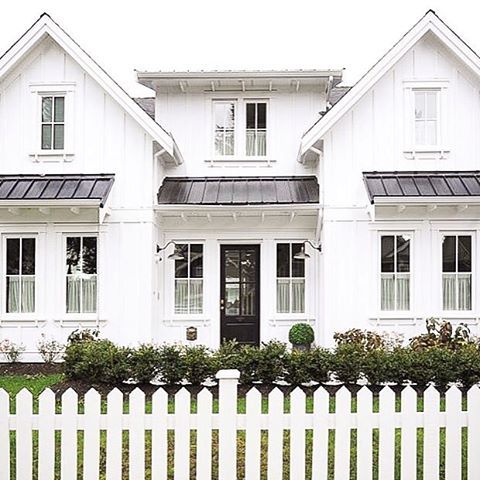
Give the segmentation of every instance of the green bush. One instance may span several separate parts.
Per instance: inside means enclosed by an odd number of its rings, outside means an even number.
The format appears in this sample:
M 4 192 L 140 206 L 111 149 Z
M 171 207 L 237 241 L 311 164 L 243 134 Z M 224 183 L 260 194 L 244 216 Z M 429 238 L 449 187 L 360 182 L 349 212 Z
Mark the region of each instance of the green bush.
M 470 344 L 461 346 L 456 352 L 455 359 L 457 367 L 457 373 L 458 377 L 457 380 L 465 387 L 469 388 L 473 385 L 480 383 L 480 351 L 478 345 L 471 343 Z
M 183 353 L 185 369 L 185 379 L 193 385 L 199 385 L 209 378 L 214 377 L 216 372 L 216 366 L 210 350 L 204 346 L 186 346 Z
M 258 362 L 256 374 L 256 378 L 264 383 L 272 383 L 280 379 L 284 376 L 285 362 L 285 357 L 287 353 L 287 347 L 284 343 L 276 341 L 269 341 L 271 342 L 264 343 L 258 351 Z
M 289 331 L 289 340 L 292 345 L 311 345 L 314 340 L 314 330 L 309 324 L 305 323 L 297 323 L 292 326 Z
M 332 365 L 332 370 L 336 379 L 342 383 L 349 384 L 356 383 L 362 376 L 363 366 L 366 353 L 358 344 L 339 344 L 333 352 Z
M 160 381 L 169 385 L 174 384 L 181 383 L 184 379 L 187 373 L 187 370 L 184 359 L 183 350 L 181 346 L 174 344 L 170 345 L 166 344 L 159 347 L 159 354 L 158 377 Z
M 152 344 L 142 344 L 137 348 L 132 350 L 129 360 L 130 370 L 130 374 L 133 379 L 140 383 L 148 383 L 155 379 L 158 374 L 162 359 L 159 347 Z
M 391 372 L 391 365 L 393 356 L 391 352 L 381 349 L 374 349 L 364 353 L 361 369 L 364 377 L 371 384 L 377 385 L 383 383 L 388 382 Z
M 130 378 L 129 358 L 132 350 L 126 348 L 117 346 L 112 341 L 101 339 L 103 340 L 86 340 L 71 342 L 66 347 L 63 366 L 65 375 L 69 378 L 87 380 L 93 384 L 97 383 L 118 384 Z

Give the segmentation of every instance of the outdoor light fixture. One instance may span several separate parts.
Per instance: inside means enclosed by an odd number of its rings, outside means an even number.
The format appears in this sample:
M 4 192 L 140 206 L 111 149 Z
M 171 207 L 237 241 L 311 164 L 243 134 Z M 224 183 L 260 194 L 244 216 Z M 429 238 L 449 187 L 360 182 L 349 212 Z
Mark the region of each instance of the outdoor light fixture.
M 172 260 L 185 260 L 185 258 L 180 252 L 178 248 L 178 245 L 173 241 L 169 241 L 169 242 L 162 247 L 160 247 L 157 243 L 156 248 L 156 256 L 158 259 L 158 261 L 161 261 L 160 251 L 161 252 L 164 250 L 172 243 L 175 247 L 174 252 L 169 255 L 168 255 L 167 259 Z
M 299 260 L 304 260 L 310 258 L 309 254 L 305 252 L 305 245 L 308 243 L 311 247 L 315 249 L 319 252 L 323 251 L 320 243 L 317 247 L 311 242 L 308 240 L 304 241 L 302 246 L 300 252 L 294 255 L 294 259 Z

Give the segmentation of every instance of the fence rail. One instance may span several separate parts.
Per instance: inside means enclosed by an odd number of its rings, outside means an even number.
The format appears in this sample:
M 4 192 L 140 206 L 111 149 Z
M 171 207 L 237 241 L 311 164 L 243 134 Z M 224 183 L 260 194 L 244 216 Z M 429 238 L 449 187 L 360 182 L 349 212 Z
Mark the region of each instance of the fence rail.
M 26 389 L 19 392 L 11 409 L 9 394 L 0 389 L 0 480 L 54 479 L 128 479 L 176 480 L 217 478 L 221 480 L 244 478 L 248 480 L 311 479 L 438 479 L 480 479 L 480 388 L 472 387 L 464 397 L 458 388 L 452 386 L 443 397 L 431 386 L 419 397 L 412 387 L 405 387 L 398 399 L 390 387 L 384 387 L 376 398 L 367 387 L 362 387 L 354 397 L 344 386 L 333 396 L 321 386 L 309 398 L 299 387 L 286 396 L 278 389 L 273 389 L 265 400 L 256 388 L 249 389 L 243 404 L 238 397 L 238 370 L 221 370 L 217 375 L 219 382 L 218 403 L 208 389 L 200 390 L 193 403 L 190 393 L 183 388 L 170 398 L 165 390 L 158 389 L 147 403 L 144 393 L 136 388 L 126 401 L 118 389 L 110 391 L 105 404 L 97 391 L 91 389 L 80 403 L 74 390 L 65 391 L 58 403 L 53 392 L 46 389 L 35 401 Z

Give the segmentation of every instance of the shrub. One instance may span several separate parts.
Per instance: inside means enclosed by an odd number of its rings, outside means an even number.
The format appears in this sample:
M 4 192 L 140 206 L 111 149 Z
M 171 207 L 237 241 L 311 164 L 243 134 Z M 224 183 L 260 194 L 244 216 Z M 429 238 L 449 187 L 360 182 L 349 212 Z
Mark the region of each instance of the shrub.
M 99 329 L 76 329 L 68 336 L 67 341 L 67 345 L 85 342 L 98 340 L 99 336 Z
M 151 344 L 142 344 L 137 348 L 132 350 L 129 359 L 130 376 L 138 382 L 141 383 L 149 383 L 156 377 L 162 360 L 158 346 Z
M 480 382 L 480 351 L 478 345 L 471 343 L 461 346 L 456 352 L 455 359 L 457 367 L 457 373 L 458 377 L 457 379 L 464 387 L 469 388 L 473 385 Z
M 64 372 L 66 376 L 72 379 L 82 379 L 94 383 L 98 383 L 117 384 L 127 380 L 130 375 L 129 357 L 131 352 L 130 349 L 118 346 L 108 340 L 83 340 L 68 344 L 65 350 L 64 363 Z
M 7 339 L 5 339 L 0 342 L 0 351 L 6 358 L 8 362 L 13 363 L 17 362 L 25 350 L 25 346 L 21 343 L 16 343 Z
M 285 362 L 285 357 L 287 353 L 287 347 L 285 343 L 274 341 L 270 341 L 266 343 L 263 343 L 258 353 L 257 379 L 265 383 L 272 383 L 280 379 L 284 376 Z
M 159 360 L 158 377 L 160 381 L 169 385 L 179 383 L 185 378 L 187 371 L 181 346 L 174 344 L 170 345 L 166 344 L 159 347 Z
M 321 383 L 325 383 L 329 380 L 332 368 L 332 360 L 333 356 L 331 352 L 324 348 L 317 347 L 313 349 L 309 352 L 308 359 L 310 371 L 311 380 Z
M 346 384 L 352 384 L 357 382 L 362 376 L 362 369 L 365 357 L 365 351 L 357 344 L 344 344 L 342 343 L 337 346 L 333 354 L 332 363 L 332 369 L 337 380 Z
M 63 351 L 65 347 L 63 344 L 52 338 L 48 339 L 45 334 L 41 334 L 41 337 L 37 344 L 37 347 L 43 361 L 47 364 L 52 364 L 61 358 Z
M 285 360 L 285 371 L 284 380 L 293 385 L 298 385 L 312 381 L 312 367 L 310 363 L 311 357 L 311 351 L 305 351 L 293 350 L 286 355 Z
M 210 351 L 207 347 L 199 345 L 201 346 L 188 346 L 184 348 L 185 379 L 193 385 L 198 385 L 200 384 L 209 378 L 214 377 L 216 372 L 214 360 Z
M 313 343 L 314 339 L 314 330 L 309 324 L 305 323 L 297 323 L 290 328 L 289 333 L 289 340 L 292 345 L 309 345 Z
M 409 344 L 412 349 L 417 350 L 427 349 L 433 347 L 442 347 L 454 350 L 466 344 L 473 343 L 474 341 L 470 333 L 468 326 L 462 323 L 457 326 L 454 331 L 452 324 L 450 322 L 442 321 L 442 322 L 435 318 L 430 318 L 426 320 L 426 326 L 427 332 L 423 334 L 411 338 Z
M 244 347 L 240 344 L 234 340 L 230 340 L 222 343 L 218 349 L 214 352 L 213 357 L 216 370 L 217 369 L 233 369 L 237 368 L 242 371 L 242 356 Z
M 395 333 L 381 332 L 357 329 L 356 328 L 341 332 L 337 332 L 333 336 L 337 346 L 342 345 L 355 345 L 365 352 L 373 350 L 382 349 L 390 351 L 401 346 L 403 342 L 403 336 Z
M 377 385 L 383 383 L 388 382 L 391 374 L 391 365 L 393 357 L 392 353 L 383 349 L 374 349 L 369 351 L 365 352 L 363 359 L 362 367 L 361 367 L 363 375 L 370 384 Z

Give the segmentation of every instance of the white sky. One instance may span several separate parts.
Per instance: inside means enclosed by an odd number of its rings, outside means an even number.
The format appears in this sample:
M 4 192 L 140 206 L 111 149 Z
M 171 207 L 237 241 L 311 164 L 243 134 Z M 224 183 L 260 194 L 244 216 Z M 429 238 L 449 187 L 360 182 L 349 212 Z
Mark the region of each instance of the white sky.
M 478 27 L 480 4 L 472 0 L 396 0 L 345 0 L 341 1 L 311 0 L 137 0 L 130 1 L 89 0 L 3 0 L 0 21 L 0 51 L 4 51 L 34 22 L 43 11 L 47 12 L 103 67 L 133 96 L 151 96 L 152 92 L 136 83 L 133 70 L 234 69 L 333 68 L 346 68 L 344 78 L 346 84 L 352 84 L 427 11 L 430 7 L 475 50 L 480 53 L 480 31 Z

